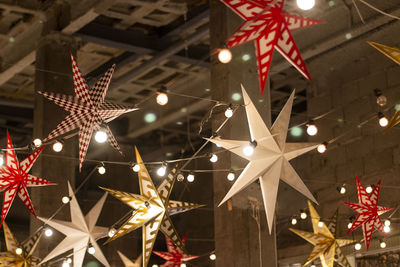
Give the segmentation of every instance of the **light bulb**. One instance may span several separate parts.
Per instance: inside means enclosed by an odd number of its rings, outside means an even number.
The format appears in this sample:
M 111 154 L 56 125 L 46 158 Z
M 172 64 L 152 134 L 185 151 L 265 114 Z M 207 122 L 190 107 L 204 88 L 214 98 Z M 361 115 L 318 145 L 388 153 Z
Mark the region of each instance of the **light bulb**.
M 233 172 L 229 172 L 227 176 L 227 178 L 229 181 L 233 181 L 235 178 L 235 174 Z
M 317 146 L 317 151 L 322 154 L 323 153 L 327 150 L 327 143 L 325 142 L 320 144 Z
M 361 247 L 362 247 L 360 243 L 356 243 L 355 246 L 355 250 L 357 250 L 357 251 L 361 249 Z
M 158 265 L 157 264 L 153 264 L 152 267 L 158 267 Z
M 209 258 L 211 258 L 209 259 L 213 261 L 217 258 L 216 257 L 215 253 L 211 253 L 213 254 L 210 254 Z
M 71 258 L 67 258 L 66 262 L 67 260 L 67 263 L 71 264 L 69 263 L 72 263 L 72 259 Z
M 352 222 L 350 222 L 347 224 L 347 228 L 350 229 L 351 229 L 352 225 Z
M 186 267 L 186 264 L 185 263 L 181 263 L 180 267 Z
M 139 172 L 140 168 L 140 165 L 138 164 L 134 164 L 132 168 L 133 171 L 135 172 Z
M 162 106 L 167 104 L 168 102 L 168 95 L 166 93 L 162 92 L 158 92 L 157 95 L 156 100 L 157 104 L 162 105 Z
M 218 161 L 218 156 L 216 154 L 212 154 L 210 158 L 210 162 L 214 163 Z
M 382 248 L 386 248 L 387 244 L 382 240 L 381 242 L 380 240 L 380 247 Z
M 312 9 L 315 5 L 315 0 L 296 0 L 297 5 L 300 9 L 304 10 L 308 10 Z
M 221 63 L 225 64 L 230 62 L 232 58 L 232 55 L 229 49 L 220 49 L 218 55 L 218 59 Z
M 318 222 L 318 227 L 321 227 L 319 228 L 323 227 L 323 222 L 321 221 Z
M 307 125 L 307 134 L 310 136 L 315 136 L 317 134 L 318 130 L 318 129 L 314 122 L 312 121 L 310 121 Z
M 41 139 L 37 138 L 33 140 L 33 145 L 38 148 L 39 147 L 43 144 L 42 143 Z
M 254 151 L 254 147 L 250 145 L 246 145 L 243 149 L 243 151 L 244 155 L 249 156 L 253 155 Z
M 225 115 L 228 119 L 229 118 L 233 116 L 233 109 L 230 107 L 228 107 L 225 111 Z
M 63 267 L 70 267 L 70 263 L 66 262 L 68 261 L 63 261 L 62 266 Z
M 106 170 L 104 166 L 99 166 L 98 169 L 98 173 L 102 175 L 105 174 Z
M 385 227 L 386 226 L 390 226 L 391 225 L 391 221 L 388 219 L 387 218 L 384 222 Z
M 20 247 L 16 248 L 15 252 L 17 255 L 21 255 L 23 251 L 22 248 L 18 248 Z
M 70 199 L 71 198 L 67 196 L 63 196 L 65 197 L 62 197 L 62 202 L 65 204 L 69 203 Z
M 108 233 L 108 235 L 110 238 L 114 236 L 116 233 L 116 229 L 115 228 L 111 228 Z
M 157 175 L 163 177 L 166 173 L 166 167 L 167 166 L 163 165 L 162 166 L 158 168 L 157 173 Z
M 317 266 L 313 264 L 309 267 L 315 267 Z
M 3 155 L 0 155 L 0 166 L 3 166 L 4 164 L 4 159 Z
M 292 225 L 296 225 L 297 223 L 297 219 L 296 218 L 292 218 L 291 223 Z
M 378 112 L 379 124 L 381 127 L 385 127 L 387 126 L 389 122 L 388 120 L 382 112 Z
M 96 130 L 95 137 L 95 141 L 98 143 L 103 143 L 107 141 L 108 137 L 106 132 L 102 130 L 98 130 L 97 132 Z
M 53 144 L 52 149 L 53 147 L 53 151 L 58 152 L 62 151 L 63 147 L 63 144 L 59 141 L 57 141 Z
M 92 246 L 91 245 L 88 249 L 88 253 L 92 255 L 95 253 L 95 248 Z
M 187 177 L 187 181 L 189 182 L 193 182 L 195 178 L 196 177 L 192 174 L 189 174 Z
M 391 229 L 390 230 L 390 226 L 384 226 L 384 231 L 385 233 L 389 233 Z
M 387 103 L 387 97 L 383 95 L 381 95 L 377 97 L 376 101 L 378 105 L 382 107 L 386 105 Z
M 368 185 L 365 190 L 366 190 L 366 191 L 369 195 L 373 190 L 372 186 L 370 185 Z
M 53 235 L 53 233 L 52 229 L 48 228 L 47 228 L 44 233 L 45 233 L 45 236 L 49 237 Z
M 307 213 L 305 211 L 301 211 L 300 216 L 301 219 L 305 220 L 307 217 Z
M 215 144 L 218 148 L 223 147 L 219 144 Z
M 177 181 L 181 182 L 185 179 L 184 178 L 183 174 L 179 173 L 177 176 Z
M 340 189 L 340 191 L 339 189 L 340 194 L 345 194 L 346 192 L 346 187 L 343 185 Z

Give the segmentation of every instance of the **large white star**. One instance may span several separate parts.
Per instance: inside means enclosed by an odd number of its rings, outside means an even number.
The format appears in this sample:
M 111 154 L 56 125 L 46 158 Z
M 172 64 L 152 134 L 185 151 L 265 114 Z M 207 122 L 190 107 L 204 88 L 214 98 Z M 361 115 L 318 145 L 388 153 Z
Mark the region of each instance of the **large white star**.
M 271 233 L 275 209 L 278 187 L 280 179 L 316 203 L 315 199 L 289 162 L 290 160 L 303 154 L 317 147 L 317 145 L 308 143 L 286 143 L 286 139 L 290 117 L 294 96 L 294 90 L 270 130 L 267 127 L 242 85 L 242 90 L 252 143 L 248 141 L 228 140 L 216 138 L 208 140 L 250 161 L 220 204 L 221 205 L 257 179 L 259 179 L 269 228 Z
M 106 237 L 108 233 L 108 228 L 95 226 L 107 196 L 107 192 L 102 197 L 89 212 L 86 216 L 84 216 L 68 181 L 69 196 L 71 196 L 70 206 L 71 218 L 71 222 L 55 220 L 49 220 L 44 218 L 38 217 L 41 220 L 58 231 L 66 235 L 62 242 L 45 257 L 40 264 L 48 261 L 69 250 L 73 250 L 73 267 L 81 267 L 89 242 L 95 250 L 93 256 L 105 266 L 110 267 L 110 266 L 96 241 L 101 238 Z

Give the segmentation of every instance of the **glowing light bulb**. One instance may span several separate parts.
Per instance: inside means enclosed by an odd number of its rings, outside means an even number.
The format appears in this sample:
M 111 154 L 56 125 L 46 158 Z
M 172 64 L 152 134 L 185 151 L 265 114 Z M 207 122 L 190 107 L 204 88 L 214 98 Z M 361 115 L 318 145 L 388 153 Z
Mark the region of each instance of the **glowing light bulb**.
M 57 141 L 53 144 L 52 149 L 53 147 L 53 151 L 58 152 L 62 151 L 63 147 L 63 144 L 59 141 Z
M 347 228 L 350 229 L 351 229 L 352 225 L 352 222 L 350 222 L 347 224 Z
M 156 100 L 157 104 L 158 104 L 163 106 L 167 104 L 168 102 L 168 96 L 167 94 L 163 92 L 160 92 L 158 93 L 157 94 Z
M 366 191 L 369 195 L 373 190 L 372 186 L 370 185 L 368 185 L 365 190 L 366 190 Z
M 386 226 L 390 226 L 391 225 L 391 221 L 388 219 L 387 218 L 384 222 L 385 227 Z
M 361 249 L 361 247 L 362 247 L 360 243 L 356 243 L 355 246 L 355 250 L 357 250 L 357 251 Z
M 65 205 L 66 204 L 70 202 L 70 197 L 66 196 L 62 197 L 62 201 Z
M 158 267 L 158 265 L 157 264 L 153 264 L 152 267 Z
M 217 254 L 214 253 L 210 254 L 209 258 L 211 258 L 209 259 L 213 261 L 216 260 L 216 255 Z
M 227 176 L 227 178 L 229 181 L 233 181 L 235 178 L 235 174 L 233 172 L 229 172 Z
M 379 124 L 381 127 L 385 127 L 387 126 L 389 122 L 387 118 L 386 117 L 382 117 L 380 118 L 379 119 Z
M 21 255 L 23 251 L 22 248 L 18 248 L 20 247 L 16 248 L 15 252 L 17 255 Z
M 323 153 L 327 150 L 327 144 L 328 143 L 324 142 L 323 143 L 318 145 L 317 147 L 317 151 L 322 154 Z
M 381 242 L 380 240 L 380 247 L 382 248 L 386 248 L 387 244 L 382 240 Z
M 390 226 L 384 226 L 384 231 L 385 233 L 389 233 L 391 229 L 390 230 Z
M 196 177 L 192 174 L 189 174 L 187 177 L 187 181 L 189 182 L 193 182 L 195 178 Z
M 99 166 L 98 169 L 98 173 L 102 175 L 105 174 L 106 170 L 104 166 Z
M 63 261 L 62 266 L 63 267 L 70 267 L 70 263 L 66 262 L 68 261 Z
M 4 159 L 3 155 L 0 155 L 0 166 L 3 166 L 4 164 Z
M 186 267 L 186 264 L 185 263 L 181 263 L 180 267 Z
M 107 141 L 108 137 L 106 132 L 102 130 L 98 130 L 97 132 L 96 130 L 95 137 L 95 141 L 98 143 L 103 143 Z
M 220 49 L 218 55 L 218 59 L 221 63 L 226 64 L 230 62 L 232 58 L 232 54 L 229 49 Z
M 212 154 L 210 158 L 210 162 L 214 163 L 218 161 L 218 156 L 216 154 Z
M 230 107 L 228 107 L 225 111 L 225 115 L 228 119 L 229 118 L 233 116 L 233 109 Z
M 111 228 L 108 233 L 108 235 L 110 238 L 114 236 L 116 233 L 116 229 L 112 228 Z
M 318 222 L 318 227 L 321 227 L 319 228 L 323 227 L 323 222 L 321 221 Z
M 132 168 L 133 171 L 135 172 L 139 172 L 140 168 L 140 165 L 138 164 L 134 164 Z
M 296 218 L 292 218 L 291 223 L 292 225 L 296 225 L 297 223 L 297 219 Z
M 177 176 L 177 181 L 181 182 L 185 179 L 184 178 L 183 174 L 179 173 Z
M 341 193 L 339 194 L 345 194 L 346 192 L 346 188 L 343 184 L 340 188 L 339 192 Z
M 315 136 L 317 134 L 318 130 L 318 129 L 314 122 L 312 121 L 310 121 L 307 125 L 307 134 L 310 136 Z
M 250 156 L 253 155 L 254 151 L 254 148 L 250 145 L 248 145 L 243 148 L 243 152 L 246 156 Z
M 307 217 L 307 213 L 305 211 L 301 211 L 300 216 L 301 219 L 305 220 Z
M 88 253 L 92 255 L 95 253 L 95 248 L 91 246 L 88 248 Z
M 53 233 L 52 229 L 48 228 L 47 228 L 44 233 L 45 233 L 45 236 L 48 237 L 52 236 L 53 234 Z
M 166 173 L 166 167 L 167 166 L 163 165 L 162 166 L 158 168 L 157 173 L 157 175 L 163 177 Z
M 315 0 L 296 0 L 297 5 L 300 9 L 304 10 L 308 10 L 312 9 L 315 5 Z
M 42 143 L 41 139 L 37 138 L 33 140 L 33 145 L 38 148 L 39 147 L 43 144 Z
M 66 262 L 67 260 L 67 263 L 71 264 L 69 263 L 72 263 L 72 259 L 71 258 L 67 258 Z

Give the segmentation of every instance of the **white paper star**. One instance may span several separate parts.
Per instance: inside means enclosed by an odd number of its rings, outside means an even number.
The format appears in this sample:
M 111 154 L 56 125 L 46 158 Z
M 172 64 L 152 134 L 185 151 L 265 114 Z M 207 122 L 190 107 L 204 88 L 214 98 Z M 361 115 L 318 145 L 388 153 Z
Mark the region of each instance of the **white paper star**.
M 118 254 L 123 262 L 124 266 L 127 267 L 141 267 L 141 255 L 133 262 L 127 257 L 122 253 L 119 251 L 117 251 Z
M 108 233 L 108 228 L 95 226 L 107 196 L 107 192 L 102 197 L 89 212 L 86 216 L 84 216 L 74 194 L 70 184 L 68 181 L 69 196 L 71 196 L 70 206 L 71 218 L 71 222 L 55 220 L 49 220 L 44 218 L 38 217 L 41 220 L 66 236 L 61 243 L 54 249 L 42 260 L 41 264 L 48 261 L 69 250 L 73 250 L 73 267 L 82 267 L 83 261 L 89 242 L 95 250 L 93 256 L 105 266 L 110 267 L 110 266 L 96 241 L 101 238 L 106 237 Z
M 270 232 L 272 228 L 279 182 L 280 179 L 313 201 L 317 202 L 289 162 L 290 160 L 299 156 L 317 147 L 317 145 L 308 143 L 286 143 L 286 139 L 294 95 L 293 91 L 284 107 L 275 121 L 270 132 L 242 85 L 243 98 L 247 115 L 252 144 L 248 141 L 227 140 L 216 138 L 208 140 L 250 161 L 220 204 L 221 205 L 257 179 L 259 179 Z

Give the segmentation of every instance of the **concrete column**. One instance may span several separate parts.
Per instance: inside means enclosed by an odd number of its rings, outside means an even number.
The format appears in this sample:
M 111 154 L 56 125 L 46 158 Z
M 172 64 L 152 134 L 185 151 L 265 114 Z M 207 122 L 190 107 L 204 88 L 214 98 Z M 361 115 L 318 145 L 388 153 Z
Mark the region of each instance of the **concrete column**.
M 270 236 L 268 229 L 259 184 L 254 183 L 238 194 L 227 203 L 218 208 L 218 205 L 233 184 L 226 179 L 227 172 L 214 172 L 214 201 L 215 209 L 214 214 L 215 232 L 216 266 L 221 267 L 232 266 L 277 266 L 277 259 L 275 227 Z M 211 73 L 212 95 L 213 99 L 220 100 L 237 104 L 242 104 L 240 84 L 243 84 L 259 111 L 270 126 L 270 116 L 269 93 L 267 87 L 264 96 L 260 96 L 256 63 L 253 43 L 251 43 L 232 49 L 233 59 L 229 64 L 222 64 L 217 62 L 217 54 L 211 57 Z M 225 41 L 243 21 L 227 7 L 219 1 L 213 0 L 210 4 L 210 33 L 211 51 L 223 47 Z M 222 138 L 244 140 L 250 140 L 249 132 L 244 108 L 240 107 L 233 117 L 219 133 Z M 246 161 L 229 152 L 219 154 L 220 160 L 212 166 L 217 169 L 241 168 L 246 165 Z M 260 218 L 261 224 L 261 248 L 260 250 L 257 224 L 251 216 L 251 208 L 248 197 L 256 198 L 260 204 L 261 210 Z M 219 127 L 224 119 L 224 108 L 220 108 L 213 117 L 213 131 Z M 241 173 L 240 169 L 236 173 L 236 177 Z M 262 265 L 260 261 L 260 251 L 262 255 Z M 214 151 L 221 150 L 213 146 Z
M 68 195 L 67 183 L 68 179 L 74 186 L 75 176 L 77 169 L 77 161 L 65 158 L 77 157 L 77 152 L 78 146 L 76 137 L 65 140 L 63 150 L 59 153 L 53 152 L 52 145 L 46 146 L 36 163 L 33 170 L 33 174 L 58 184 L 55 186 L 49 186 L 32 189 L 31 196 L 38 216 L 49 218 L 62 204 L 61 197 Z M 41 41 L 37 51 L 36 58 L 35 91 L 57 92 L 70 95 L 74 95 L 70 55 L 70 51 L 74 53 L 76 49 L 76 45 L 72 37 L 67 36 L 57 33 L 46 35 Z M 39 94 L 35 94 L 34 123 L 34 138 L 44 139 L 68 114 L 60 107 L 56 105 Z M 62 236 L 54 230 L 54 236 L 50 239 L 40 242 L 37 251 L 41 257 L 45 256 Z M 63 220 L 69 219 L 69 207 L 65 206 L 55 218 Z M 31 233 L 43 224 L 40 220 L 31 217 Z

